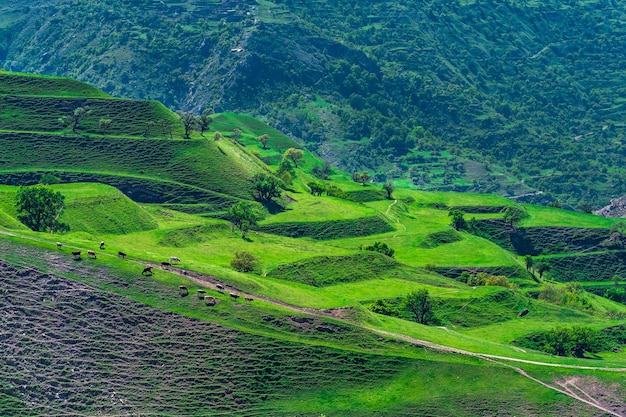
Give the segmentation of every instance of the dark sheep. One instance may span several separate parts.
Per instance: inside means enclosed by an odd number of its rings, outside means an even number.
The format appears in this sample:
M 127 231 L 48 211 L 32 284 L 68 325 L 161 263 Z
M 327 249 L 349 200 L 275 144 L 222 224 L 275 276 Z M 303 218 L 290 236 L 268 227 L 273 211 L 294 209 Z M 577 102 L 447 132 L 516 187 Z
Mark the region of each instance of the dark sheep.
M 246 300 L 244 301 L 251 302 L 254 300 L 252 297 L 245 297 L 244 299 Z
M 119 257 L 123 259 L 127 256 L 127 254 L 123 252 L 119 251 L 118 254 Z
M 231 292 L 229 295 L 230 295 L 230 297 L 234 299 L 238 299 L 240 296 L 241 295 L 237 294 Z
M 152 266 L 150 265 L 146 265 L 142 272 L 142 275 L 151 275 L 153 274 L 152 270 Z
M 185 286 L 181 286 L 183 285 L 179 286 L 179 292 L 181 296 L 185 296 L 188 295 L 188 288 Z

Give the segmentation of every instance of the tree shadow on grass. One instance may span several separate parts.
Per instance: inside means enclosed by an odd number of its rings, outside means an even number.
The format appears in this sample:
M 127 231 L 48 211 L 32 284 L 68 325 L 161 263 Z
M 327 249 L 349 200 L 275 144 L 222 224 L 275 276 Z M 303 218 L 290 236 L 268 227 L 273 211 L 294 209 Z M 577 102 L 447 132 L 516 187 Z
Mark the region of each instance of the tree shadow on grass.
M 277 202 L 273 200 L 259 200 L 260 203 L 266 208 L 269 213 L 273 215 L 278 214 L 287 210 L 284 206 Z

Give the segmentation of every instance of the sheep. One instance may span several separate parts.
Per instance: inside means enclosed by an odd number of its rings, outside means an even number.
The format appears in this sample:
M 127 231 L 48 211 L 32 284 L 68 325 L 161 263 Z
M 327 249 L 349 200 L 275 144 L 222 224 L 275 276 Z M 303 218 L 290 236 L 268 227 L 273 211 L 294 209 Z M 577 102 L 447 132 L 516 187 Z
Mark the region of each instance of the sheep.
M 180 259 L 179 258 L 174 256 L 170 256 L 170 262 L 173 263 L 178 262 L 176 263 L 180 262 Z
M 216 304 L 217 302 L 217 301 L 214 297 L 210 296 L 206 296 L 205 295 L 204 300 L 207 306 L 212 306 Z
M 199 289 L 198 288 L 197 293 L 199 299 L 204 299 L 206 292 L 205 290 Z
M 100 250 L 104 250 L 105 248 L 105 243 L 106 242 L 102 241 L 100 243 Z
M 186 286 L 180 285 L 179 288 L 179 292 L 181 296 L 185 296 L 188 295 L 188 288 Z
M 245 297 L 244 299 L 246 300 L 244 301 L 251 302 L 254 300 L 252 297 Z
M 241 296 L 238 294 L 234 293 L 230 292 L 232 293 L 229 293 L 230 297 L 234 299 L 237 299 Z
M 167 267 L 172 265 L 171 264 L 170 262 L 164 262 L 166 261 L 162 262 L 161 261 L 161 266 L 163 267 Z
M 152 266 L 148 264 L 143 270 L 142 273 L 142 275 L 151 275 L 153 274 L 152 270 Z
M 79 259 L 81 256 L 81 251 L 72 251 L 72 254 L 75 259 Z
M 96 253 L 96 252 L 92 250 L 88 250 L 87 252 L 88 256 L 92 257 L 91 258 L 95 259 L 97 258 Z
M 119 251 L 118 254 L 119 257 L 123 259 L 127 256 L 127 254 L 121 251 Z
M 63 245 L 64 244 L 60 242 L 56 242 L 56 245 L 58 249 L 61 249 Z

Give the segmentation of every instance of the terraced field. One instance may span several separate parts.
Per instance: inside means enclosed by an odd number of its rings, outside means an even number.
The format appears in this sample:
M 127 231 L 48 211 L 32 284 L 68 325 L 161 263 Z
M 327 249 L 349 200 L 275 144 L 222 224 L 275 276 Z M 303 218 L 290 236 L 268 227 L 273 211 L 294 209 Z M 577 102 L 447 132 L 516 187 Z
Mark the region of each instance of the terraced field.
M 521 206 L 530 216 L 513 226 L 502 219 L 511 202 L 498 196 L 394 190 L 391 200 L 376 183 L 356 184 L 347 173 L 331 170 L 331 180 L 321 180 L 312 174 L 323 163 L 308 152 L 287 174 L 277 172 L 284 150 L 295 145 L 288 137 L 252 118 L 227 113 L 214 116 L 210 131 L 183 139 L 178 118 L 156 103 L 112 99 L 64 79 L 33 80 L 22 75 L 1 75 L 0 97 L 12 106 L 0 125 L 0 225 L 0 350 L 0 415 L 11 415 L 143 415 L 350 416 L 619 415 L 626 393 L 612 384 L 624 384 L 624 349 L 563 358 L 513 345 L 523 336 L 564 326 L 582 326 L 593 331 L 624 324 L 626 305 L 557 281 L 609 281 L 623 270 L 622 252 L 603 245 L 617 221 L 551 208 Z M 44 177 L 55 179 L 49 187 L 65 196 L 66 207 L 60 218 L 71 227 L 65 234 L 32 232 L 18 221 L 14 202 L 18 187 L 37 184 Z M 246 200 L 265 216 L 245 237 L 229 221 L 228 208 Z M 56 117 L 89 98 L 92 120 L 75 134 L 53 123 Z M 281 177 L 281 196 L 269 201 L 256 201 L 253 178 L 257 172 Z M 432 314 L 421 324 L 409 304 L 409 294 L 427 290 Z M 310 194 L 309 182 L 321 181 L 342 191 L 335 196 Z M 104 114 L 120 122 L 115 131 L 99 132 L 94 126 Z M 468 228 L 452 229 L 449 212 L 462 209 Z M 164 118 L 173 122 L 172 134 L 141 130 L 142 123 L 154 130 Z M 255 262 L 245 273 L 232 261 L 245 251 Z M 586 382 L 580 394 L 563 389 L 574 377 Z M 256 138 L 269 134 L 268 150 Z M 141 274 L 148 262 L 154 272 Z M 205 294 L 217 303 L 207 306 Z M 378 253 L 383 245 L 394 252 Z M 551 265 L 539 274 L 540 263 Z

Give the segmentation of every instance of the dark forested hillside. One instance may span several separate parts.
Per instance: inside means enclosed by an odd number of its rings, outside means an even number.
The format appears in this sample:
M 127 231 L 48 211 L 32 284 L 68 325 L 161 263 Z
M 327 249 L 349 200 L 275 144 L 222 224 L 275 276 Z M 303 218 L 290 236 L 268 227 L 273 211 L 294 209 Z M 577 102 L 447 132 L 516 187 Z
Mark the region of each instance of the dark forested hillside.
M 33 1 L 29 7 L 1 2 L 0 58 L 5 69 L 71 76 L 92 83 L 115 95 L 159 99 L 172 108 L 230 110 L 260 115 L 330 161 L 349 170 L 369 170 L 377 180 L 402 179 L 399 183 L 425 188 L 471 190 L 516 195 L 539 189 L 575 206 L 602 204 L 626 191 L 624 120 L 626 65 L 624 45 L 626 13 L 615 0 L 554 2 L 489 0 L 437 2 L 428 0 L 394 1 L 309 1 L 299 0 L 253 1 L 191 1 L 113 0 L 106 2 L 63 0 Z

